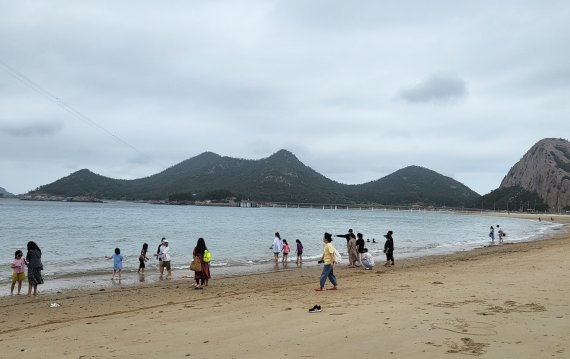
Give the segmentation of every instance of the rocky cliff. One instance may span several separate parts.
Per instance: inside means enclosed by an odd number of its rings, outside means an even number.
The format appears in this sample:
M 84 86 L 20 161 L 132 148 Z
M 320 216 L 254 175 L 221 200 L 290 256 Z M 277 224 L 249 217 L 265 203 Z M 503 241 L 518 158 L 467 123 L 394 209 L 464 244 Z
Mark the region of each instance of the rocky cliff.
M 506 188 L 515 186 L 519 186 L 529 191 L 537 193 L 549 206 L 551 210 L 557 211 L 570 207 L 570 142 L 563 139 L 546 138 L 537 143 L 525 154 L 521 160 L 512 167 L 501 183 L 500 188 Z

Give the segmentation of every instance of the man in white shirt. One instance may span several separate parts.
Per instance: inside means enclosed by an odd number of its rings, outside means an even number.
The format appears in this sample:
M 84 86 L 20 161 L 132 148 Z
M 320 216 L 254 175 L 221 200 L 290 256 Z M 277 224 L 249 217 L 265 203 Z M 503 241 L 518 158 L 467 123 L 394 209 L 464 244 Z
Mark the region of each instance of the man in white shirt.
M 161 279 L 162 278 L 163 272 L 163 268 L 166 268 L 168 273 L 166 279 L 170 280 L 172 276 L 171 263 L 170 249 L 168 240 L 164 239 L 162 247 L 161 245 L 161 251 L 160 255 L 162 256 Z

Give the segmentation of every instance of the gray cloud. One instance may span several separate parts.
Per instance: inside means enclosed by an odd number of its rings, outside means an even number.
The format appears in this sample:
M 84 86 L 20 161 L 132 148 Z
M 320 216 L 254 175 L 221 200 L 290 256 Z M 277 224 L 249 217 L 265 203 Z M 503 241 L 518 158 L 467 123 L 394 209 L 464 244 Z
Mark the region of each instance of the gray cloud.
M 63 127 L 62 123 L 58 122 L 27 122 L 25 123 L 0 123 L 0 132 L 12 136 L 19 137 L 42 136 L 51 136 L 61 131 Z
M 0 154 L 0 186 L 19 193 L 68 175 L 72 169 L 86 168 L 112 178 L 146 177 L 207 150 L 233 157 L 260 159 L 284 147 L 294 152 L 302 161 L 334 180 L 345 183 L 363 183 L 380 177 L 414 163 L 465 180 L 465 184 L 481 193 L 489 192 L 508 170 L 535 142 L 545 137 L 564 137 L 569 106 L 568 65 L 570 29 L 566 24 L 570 6 L 566 1 L 551 1 L 547 7 L 537 1 L 520 1 L 507 5 L 487 0 L 471 4 L 449 0 L 428 3 L 420 0 L 406 0 L 396 3 L 369 1 L 288 0 L 182 1 L 170 3 L 101 0 L 87 3 L 65 2 L 65 7 L 31 0 L 2 6 L 0 13 L 0 59 L 96 123 L 92 124 L 70 114 L 0 68 Z M 439 69 L 456 71 L 458 75 L 448 73 L 429 75 Z M 421 106 L 452 103 L 457 106 Z
M 442 73 L 438 73 L 430 76 L 414 85 L 408 87 L 400 91 L 399 97 L 407 101 L 412 102 L 450 101 L 460 99 L 467 96 L 467 87 L 465 81 L 456 75 Z

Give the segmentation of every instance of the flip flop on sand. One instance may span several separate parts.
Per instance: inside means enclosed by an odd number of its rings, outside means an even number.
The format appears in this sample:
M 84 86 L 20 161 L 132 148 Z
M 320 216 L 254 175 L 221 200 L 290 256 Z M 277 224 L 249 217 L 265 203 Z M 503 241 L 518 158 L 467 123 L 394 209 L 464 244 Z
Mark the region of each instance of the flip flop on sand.
M 316 288 L 313 290 L 318 291 L 324 291 L 324 289 L 320 288 Z

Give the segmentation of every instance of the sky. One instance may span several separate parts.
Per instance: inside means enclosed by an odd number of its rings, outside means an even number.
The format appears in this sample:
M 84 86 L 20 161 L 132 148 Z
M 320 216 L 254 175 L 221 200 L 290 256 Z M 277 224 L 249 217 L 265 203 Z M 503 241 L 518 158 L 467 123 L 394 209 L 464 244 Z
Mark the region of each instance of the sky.
M 537 141 L 548 137 L 569 139 L 570 125 L 570 1 L 334 1 L 330 0 L 190 1 L 0 1 L 0 186 L 15 194 L 24 193 L 85 168 L 110 178 L 131 179 L 149 176 L 206 151 L 237 158 L 261 159 L 285 148 L 295 154 L 300 161 L 333 180 L 350 185 L 379 179 L 409 165 L 423 166 L 461 182 L 481 195 L 496 189 L 507 172 Z

